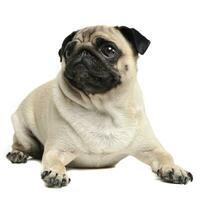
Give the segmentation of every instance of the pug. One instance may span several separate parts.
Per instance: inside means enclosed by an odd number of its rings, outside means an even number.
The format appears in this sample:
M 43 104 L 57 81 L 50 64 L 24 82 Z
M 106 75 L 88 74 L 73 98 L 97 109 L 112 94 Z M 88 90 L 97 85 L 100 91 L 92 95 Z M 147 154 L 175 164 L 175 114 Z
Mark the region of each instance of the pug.
M 66 185 L 71 181 L 66 172 L 67 167 L 92 168 L 112 167 L 125 157 L 131 155 L 149 165 L 154 173 L 161 179 L 166 182 L 178 184 L 185 184 L 193 180 L 192 174 L 178 166 L 174 162 L 172 157 L 163 147 L 155 136 L 145 113 L 142 96 L 137 79 L 137 61 L 140 54 L 144 54 L 151 42 L 135 29 L 122 26 L 113 27 L 105 26 L 95 26 L 93 27 L 88 27 L 72 33 L 64 39 L 59 54 L 62 67 L 60 71 L 55 79 L 39 87 L 26 97 L 17 110 L 12 116 L 12 120 L 15 132 L 11 152 L 7 154 L 7 158 L 13 163 L 25 163 L 30 157 L 37 158 L 42 158 L 42 168 L 41 177 L 48 187 L 61 187 Z

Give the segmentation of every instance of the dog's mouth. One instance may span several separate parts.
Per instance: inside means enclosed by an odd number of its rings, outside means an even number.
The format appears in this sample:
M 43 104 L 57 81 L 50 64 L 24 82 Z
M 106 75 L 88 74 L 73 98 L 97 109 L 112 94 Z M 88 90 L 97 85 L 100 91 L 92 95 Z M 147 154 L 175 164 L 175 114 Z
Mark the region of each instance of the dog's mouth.
M 104 62 L 99 58 L 89 52 L 84 50 L 84 53 L 82 52 L 73 58 L 67 63 L 66 64 L 66 68 L 64 72 L 64 76 L 68 81 L 69 83 L 80 90 L 81 90 L 87 93 L 93 93 L 91 94 L 99 93 L 103 93 L 115 87 L 119 84 L 121 83 L 121 78 L 118 71 L 107 63 Z

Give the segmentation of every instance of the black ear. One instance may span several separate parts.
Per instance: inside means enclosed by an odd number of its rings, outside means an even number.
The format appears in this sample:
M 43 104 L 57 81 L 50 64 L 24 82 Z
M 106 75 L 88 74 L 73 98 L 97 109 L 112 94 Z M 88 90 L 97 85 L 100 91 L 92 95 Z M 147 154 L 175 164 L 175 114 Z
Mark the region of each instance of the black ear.
M 133 28 L 129 28 L 125 26 L 116 26 L 115 28 L 119 30 L 124 37 L 129 41 L 132 46 L 136 51 L 136 52 L 141 54 L 143 55 L 149 46 L 150 45 L 150 41 L 139 32 L 135 29 Z
M 62 56 L 64 53 L 65 48 L 68 43 L 68 42 L 72 41 L 73 38 L 78 31 L 75 31 L 73 32 L 68 36 L 65 38 L 62 44 L 62 46 L 58 53 L 60 57 L 60 63 L 62 60 Z

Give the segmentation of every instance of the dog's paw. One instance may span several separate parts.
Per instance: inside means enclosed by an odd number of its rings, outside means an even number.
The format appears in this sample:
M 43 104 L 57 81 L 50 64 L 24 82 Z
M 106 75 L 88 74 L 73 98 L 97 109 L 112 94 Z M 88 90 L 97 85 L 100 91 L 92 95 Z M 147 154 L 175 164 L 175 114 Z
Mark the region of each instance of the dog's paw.
M 71 179 L 70 181 L 70 178 L 67 177 L 66 174 L 59 174 L 53 171 L 45 171 L 47 170 L 43 171 L 41 174 L 41 177 L 46 184 L 47 187 L 61 187 L 65 186 L 70 183 Z
M 14 151 L 8 153 L 6 157 L 13 163 L 26 163 L 29 156 L 29 155 L 21 151 L 16 150 L 12 150 Z
M 175 165 L 173 166 L 163 166 L 159 169 L 157 171 L 157 175 L 165 182 L 177 184 L 187 184 L 190 180 L 191 182 L 193 181 L 193 177 L 191 173 L 186 171 L 183 169 Z

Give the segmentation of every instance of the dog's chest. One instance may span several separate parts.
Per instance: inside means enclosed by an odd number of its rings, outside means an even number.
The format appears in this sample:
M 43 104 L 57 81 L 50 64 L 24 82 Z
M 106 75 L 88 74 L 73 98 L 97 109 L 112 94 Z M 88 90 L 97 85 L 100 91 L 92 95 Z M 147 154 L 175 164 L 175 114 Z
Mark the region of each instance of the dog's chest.
M 76 132 L 77 136 L 80 137 L 85 151 L 92 153 L 112 153 L 116 152 L 125 151 L 133 140 L 136 132 L 136 128 L 134 124 L 134 120 L 129 118 L 125 113 L 121 112 L 117 113 L 113 116 L 111 115 L 101 114 L 97 112 L 82 111 L 78 110 L 77 112 L 75 108 L 72 110 L 74 111 L 70 110 L 70 116 L 68 112 L 68 120 L 73 127 Z

